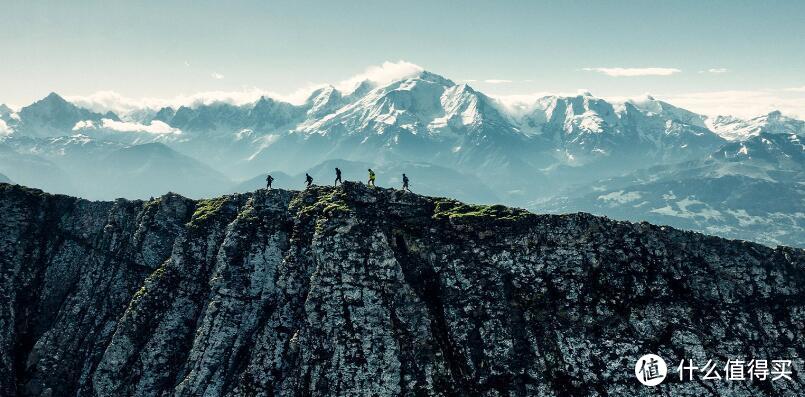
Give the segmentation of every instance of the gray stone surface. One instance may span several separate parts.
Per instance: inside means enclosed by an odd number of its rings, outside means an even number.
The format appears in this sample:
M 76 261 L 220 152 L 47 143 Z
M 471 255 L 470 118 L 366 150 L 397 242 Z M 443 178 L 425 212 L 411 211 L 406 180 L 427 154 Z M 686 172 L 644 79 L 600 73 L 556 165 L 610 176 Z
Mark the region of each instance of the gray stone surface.
M 776 249 L 645 224 L 618 222 L 585 214 L 537 215 L 502 207 L 474 207 L 447 200 L 347 183 L 342 188 L 317 187 L 301 192 L 264 190 L 198 202 L 170 194 L 151 201 L 91 202 L 0 183 L 0 396 L 248 396 L 297 395 L 672 396 L 799 396 L 805 394 L 801 373 L 805 348 L 805 252 L 783 246 Z M 673 369 L 681 359 L 794 359 L 793 380 L 769 382 L 677 381 Z M 668 360 L 672 375 L 658 388 L 643 387 L 633 376 L 634 362 L 644 353 L 656 353 Z

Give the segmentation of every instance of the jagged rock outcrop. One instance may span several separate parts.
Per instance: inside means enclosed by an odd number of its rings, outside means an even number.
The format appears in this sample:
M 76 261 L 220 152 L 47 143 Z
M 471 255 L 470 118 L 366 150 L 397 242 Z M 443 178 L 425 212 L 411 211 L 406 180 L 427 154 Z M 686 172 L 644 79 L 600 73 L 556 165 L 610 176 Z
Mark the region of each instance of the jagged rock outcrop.
M 339 188 L 315 187 L 302 192 L 271 190 L 196 201 L 170 194 L 151 201 L 91 202 L 0 183 L 0 396 L 72 396 L 471 395 L 596 396 L 803 395 L 802 359 L 805 355 L 805 251 L 733 241 L 641 223 L 618 222 L 585 214 L 537 215 L 499 206 L 483 207 L 348 183 Z M 682 359 L 794 359 L 793 379 L 773 382 L 680 381 L 672 375 L 656 389 L 643 386 L 633 377 L 634 362 L 644 353 L 657 353 L 674 366 Z

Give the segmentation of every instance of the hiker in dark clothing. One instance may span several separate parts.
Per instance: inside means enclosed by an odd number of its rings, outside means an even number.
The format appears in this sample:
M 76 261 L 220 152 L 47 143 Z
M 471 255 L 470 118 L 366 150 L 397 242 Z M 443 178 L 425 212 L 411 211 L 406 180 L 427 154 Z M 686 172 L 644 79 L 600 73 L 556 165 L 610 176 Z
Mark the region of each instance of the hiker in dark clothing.
M 403 172 L 402 177 L 402 179 L 403 183 L 402 190 L 411 192 L 410 191 L 409 186 L 409 178 Z
M 342 183 L 343 184 L 342 180 L 342 176 L 341 171 L 338 167 L 335 168 L 336 176 L 336 177 L 334 185 L 335 187 L 338 183 Z
M 370 186 L 376 186 L 375 183 L 375 179 L 376 177 L 374 171 L 370 169 L 368 169 L 369 177 L 367 185 Z
M 266 181 L 267 183 L 267 189 L 271 189 L 272 187 L 272 183 L 274 179 L 271 175 L 267 175 Z
M 309 187 L 311 186 L 313 182 L 313 178 L 308 174 L 306 172 L 306 181 L 307 187 Z

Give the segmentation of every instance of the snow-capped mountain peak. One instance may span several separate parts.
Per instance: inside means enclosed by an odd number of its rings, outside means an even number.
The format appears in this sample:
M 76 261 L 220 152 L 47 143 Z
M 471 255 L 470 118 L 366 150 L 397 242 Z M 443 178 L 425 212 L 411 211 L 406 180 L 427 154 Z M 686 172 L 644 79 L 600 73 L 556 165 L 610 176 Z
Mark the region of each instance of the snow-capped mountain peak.
M 60 136 L 71 133 L 74 126 L 79 122 L 88 120 L 97 122 L 104 118 L 119 122 L 118 116 L 111 112 L 104 114 L 96 113 L 69 102 L 55 92 L 51 93 L 42 99 L 19 110 L 19 122 L 15 127 L 15 132 L 38 137 L 47 137 Z
M 644 96 L 627 100 L 626 102 L 645 112 L 656 114 L 669 119 L 702 128 L 706 128 L 705 121 L 706 117 L 702 115 L 674 106 L 666 102 L 656 99 L 649 94 L 645 94 Z
M 777 134 L 795 134 L 801 136 L 805 136 L 805 121 L 792 118 L 784 115 L 779 111 L 773 111 L 768 114 L 745 120 L 731 116 L 719 116 L 707 120 L 707 124 L 709 128 L 727 140 L 738 141 L 743 141 L 749 139 L 762 133 Z

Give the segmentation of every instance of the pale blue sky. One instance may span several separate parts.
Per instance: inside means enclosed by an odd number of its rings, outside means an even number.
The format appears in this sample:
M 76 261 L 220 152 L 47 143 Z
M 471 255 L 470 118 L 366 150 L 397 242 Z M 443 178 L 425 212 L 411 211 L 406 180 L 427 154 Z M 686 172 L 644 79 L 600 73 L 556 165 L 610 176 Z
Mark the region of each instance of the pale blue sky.
M 87 95 L 108 89 L 129 97 L 172 97 L 204 91 L 230 91 L 253 87 L 284 94 L 313 83 L 338 82 L 385 61 L 406 60 L 455 80 L 479 80 L 470 84 L 492 95 L 543 92 L 571 92 L 584 87 L 599 96 L 626 96 L 649 92 L 673 98 L 704 92 L 760 92 L 781 100 L 783 107 L 805 106 L 804 94 L 789 89 L 805 86 L 805 1 L 557 1 L 553 2 L 493 1 L 434 2 L 409 0 L 396 2 L 286 1 L 235 1 L 225 5 L 209 1 L 0 1 L 0 102 L 24 105 L 53 91 L 68 95 Z M 613 77 L 584 68 L 677 68 L 677 72 L 666 76 Z M 492 79 L 513 81 L 494 84 L 482 81 Z M 722 73 L 710 73 L 708 69 L 727 69 Z

